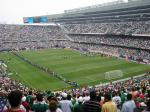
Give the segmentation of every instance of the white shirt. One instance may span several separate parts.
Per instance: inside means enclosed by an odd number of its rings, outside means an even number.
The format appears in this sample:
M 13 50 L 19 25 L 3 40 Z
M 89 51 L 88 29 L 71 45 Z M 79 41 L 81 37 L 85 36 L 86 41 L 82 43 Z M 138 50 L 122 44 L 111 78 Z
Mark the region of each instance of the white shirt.
M 83 99 L 84 103 L 85 101 L 89 101 L 90 100 L 90 96 L 87 96 L 83 97 Z
M 57 107 L 56 112 L 62 112 L 62 110 L 58 108 Z M 45 111 L 48 112 L 52 112 L 49 110 Z

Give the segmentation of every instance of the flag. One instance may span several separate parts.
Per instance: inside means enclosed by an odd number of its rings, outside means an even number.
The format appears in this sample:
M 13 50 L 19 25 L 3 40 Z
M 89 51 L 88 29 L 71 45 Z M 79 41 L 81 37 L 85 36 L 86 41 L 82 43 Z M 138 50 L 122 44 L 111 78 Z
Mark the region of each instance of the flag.
M 7 100 L 5 97 L 0 97 L 0 112 L 3 112 L 3 110 L 6 104 Z

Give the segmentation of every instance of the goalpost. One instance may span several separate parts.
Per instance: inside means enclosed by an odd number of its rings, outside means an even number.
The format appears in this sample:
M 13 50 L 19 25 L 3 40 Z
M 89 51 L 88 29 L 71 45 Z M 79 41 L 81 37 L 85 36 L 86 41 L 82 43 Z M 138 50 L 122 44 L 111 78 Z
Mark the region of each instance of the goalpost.
M 105 79 L 107 80 L 111 80 L 123 77 L 123 72 L 120 70 L 114 70 L 112 71 L 106 72 L 105 75 Z

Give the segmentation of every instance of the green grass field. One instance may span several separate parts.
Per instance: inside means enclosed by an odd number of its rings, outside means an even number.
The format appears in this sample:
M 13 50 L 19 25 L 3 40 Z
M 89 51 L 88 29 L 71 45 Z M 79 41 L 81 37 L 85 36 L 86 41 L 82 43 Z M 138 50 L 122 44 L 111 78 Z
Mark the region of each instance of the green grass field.
M 48 50 L 29 51 L 25 51 L 21 52 L 22 55 L 30 60 L 35 63 L 49 68 L 50 69 L 60 74 L 70 80 L 78 83 L 81 85 L 93 85 L 98 84 L 101 82 L 107 82 L 109 81 L 105 79 L 105 72 L 115 70 L 122 70 L 123 74 L 124 74 L 123 78 L 129 77 L 142 74 L 146 72 L 144 71 L 150 70 L 150 66 L 146 65 L 138 64 L 134 62 L 129 62 L 122 59 L 111 58 L 107 57 L 101 57 L 97 55 L 93 56 L 86 56 L 76 51 L 71 50 L 55 49 L 50 49 Z M 66 88 L 70 88 L 70 85 L 67 84 L 62 81 L 61 81 L 34 67 L 23 61 L 22 60 L 11 53 L 0 53 L 0 59 L 7 60 L 11 57 L 10 63 L 9 61 L 8 66 L 9 70 L 14 74 L 10 76 L 14 79 L 20 80 L 23 83 L 33 88 L 39 89 L 42 90 L 46 90 L 50 89 L 53 90 L 57 90 Z M 70 57 L 66 59 L 63 58 L 66 57 Z

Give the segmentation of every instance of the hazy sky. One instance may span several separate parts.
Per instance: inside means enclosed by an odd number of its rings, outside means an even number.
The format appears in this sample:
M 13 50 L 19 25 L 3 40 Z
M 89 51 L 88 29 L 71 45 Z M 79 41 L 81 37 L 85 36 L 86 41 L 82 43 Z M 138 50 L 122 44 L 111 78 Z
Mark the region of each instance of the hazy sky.
M 117 0 L 0 0 L 0 23 L 11 23 L 9 24 L 15 23 L 19 24 L 22 23 L 23 19 L 21 18 L 25 17 L 34 16 L 53 14 L 61 13 L 65 10 L 75 8 L 86 6 L 94 5 L 107 2 L 115 1 Z

